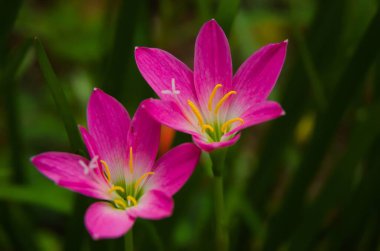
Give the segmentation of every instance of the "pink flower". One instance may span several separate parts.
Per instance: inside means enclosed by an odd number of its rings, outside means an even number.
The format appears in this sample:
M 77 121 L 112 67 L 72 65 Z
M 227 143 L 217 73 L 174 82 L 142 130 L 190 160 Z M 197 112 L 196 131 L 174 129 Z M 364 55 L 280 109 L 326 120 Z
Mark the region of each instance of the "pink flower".
M 135 51 L 135 56 L 138 68 L 147 82 L 160 98 L 160 100 L 150 99 L 143 102 L 150 114 L 160 122 L 179 131 L 191 134 L 195 143 L 202 149 L 206 151 L 211 151 L 217 148 L 230 146 L 236 142 L 240 136 L 239 131 L 243 129 L 284 115 L 284 111 L 278 103 L 267 100 L 278 78 L 285 59 L 287 41 L 275 44 L 270 44 L 260 49 L 248 58 L 233 76 L 230 50 L 228 41 L 223 31 L 214 19 L 203 25 L 196 39 L 194 63 L 194 73 L 183 63 L 167 52 L 159 49 L 138 47 Z
M 60 152 L 46 152 L 32 158 L 32 162 L 40 172 L 52 180 L 58 185 L 87 196 L 102 200 L 91 205 L 88 209 L 85 216 L 85 224 L 93 239 L 114 238 L 122 236 L 131 228 L 138 217 L 148 219 L 158 219 L 169 217 L 172 213 L 174 204 L 172 197 L 185 183 L 193 171 L 199 159 L 200 151 L 194 144 L 187 143 L 176 147 L 155 162 L 159 144 L 160 125 L 149 116 L 143 107 L 139 107 L 132 121 L 128 113 L 119 102 L 99 89 L 95 89 L 90 98 L 87 111 L 88 131 L 81 126 L 80 130 L 89 153 L 91 160 L 75 154 Z

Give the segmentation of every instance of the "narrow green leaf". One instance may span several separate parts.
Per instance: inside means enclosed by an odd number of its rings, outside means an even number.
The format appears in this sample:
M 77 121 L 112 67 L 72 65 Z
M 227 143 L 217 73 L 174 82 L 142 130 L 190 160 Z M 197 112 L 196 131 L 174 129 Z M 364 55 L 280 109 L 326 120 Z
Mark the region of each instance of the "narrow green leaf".
M 264 250 L 275 250 L 289 235 L 294 228 L 299 218 L 302 211 L 305 193 L 310 182 L 316 173 L 330 144 L 341 119 L 344 113 L 360 91 L 364 85 L 363 80 L 366 74 L 374 60 L 379 50 L 380 36 L 377 35 L 380 33 L 380 12 L 378 9 L 376 15 L 372 20 L 366 32 L 362 38 L 342 76 L 336 87 L 329 104 L 328 109 L 317 117 L 315 129 L 312 138 L 303 158 L 298 168 L 292 183 L 286 193 L 284 201 L 281 207 L 270 223 L 268 238 L 265 243 Z
M 300 55 L 299 54 L 293 67 L 284 90 L 283 99 L 281 103 L 287 113 L 285 117 L 274 121 L 271 129 L 268 133 L 263 146 L 258 154 L 260 157 L 258 167 L 251 183 L 255 184 L 255 189 L 249 193 L 250 199 L 258 209 L 263 208 L 268 197 L 268 193 L 278 177 L 277 174 L 282 164 L 287 146 L 293 139 L 293 132 L 302 116 L 310 103 L 310 85 L 306 84 L 309 80 L 306 67 Z M 315 71 L 319 73 L 327 67 L 331 67 L 334 58 L 339 57 L 336 53 L 336 49 L 339 45 L 339 32 L 343 27 L 344 11 L 347 1 L 343 0 L 333 1 L 323 0 L 318 2 L 317 11 L 305 39 L 307 48 L 310 52 L 310 57 L 315 63 Z M 324 80 L 320 75 L 322 84 Z
M 103 80 L 104 86 L 104 90 L 111 95 L 120 100 L 123 98 L 122 94 L 125 89 L 125 86 L 128 85 L 127 80 L 129 79 L 126 73 L 128 72 L 128 68 L 134 53 L 134 43 L 138 14 L 140 6 L 145 1 L 122 0 L 118 15 L 112 49 L 107 59 L 105 74 Z
M 32 41 L 27 39 L 14 55 L 9 55 L 9 59 L 3 70 L 1 71 L 0 80 L 0 85 L 2 88 L 2 92 L 6 109 L 5 110 L 8 141 L 8 145 L 10 148 L 11 166 L 13 166 L 11 173 L 11 177 L 14 182 L 21 183 L 25 181 L 24 166 L 21 161 L 25 157 L 24 155 L 22 138 L 20 126 L 20 117 L 17 96 L 18 98 L 18 84 L 16 80 L 16 75 L 26 56 L 32 45 Z
M 379 165 L 380 167 L 380 137 L 376 137 L 376 141 L 372 146 L 368 160 L 368 170 L 354 192 L 352 193 L 349 202 L 344 207 L 338 224 L 337 224 L 330 230 L 328 238 L 329 247 L 326 250 L 332 251 L 339 250 L 344 243 L 351 238 L 355 238 L 355 232 L 359 230 L 362 231 L 361 226 L 368 216 L 368 210 L 370 209 L 378 213 L 380 210 L 380 193 L 378 192 L 380 188 L 379 184 L 380 170 Z
M 64 123 L 71 147 L 74 152 L 81 153 L 86 152 L 79 133 L 74 117 L 73 117 L 61 85 L 58 80 L 54 72 L 44 49 L 42 45 L 38 39 L 35 39 L 35 44 L 38 60 L 47 85 L 48 85 L 56 104 L 59 113 Z M 75 200 L 74 211 L 67 226 L 66 238 L 65 243 L 64 250 L 73 251 L 81 250 L 83 241 L 83 236 L 85 235 L 85 231 L 83 221 L 83 216 L 89 203 L 89 199 L 86 199 L 81 196 L 77 195 Z
M 4 185 L 0 187 L 0 201 L 8 201 L 20 203 L 24 203 L 33 205 L 37 205 L 63 214 L 70 214 L 72 206 L 71 203 L 71 197 L 72 193 L 62 189 L 58 190 L 54 190 L 54 192 L 48 191 L 44 188 L 39 187 L 35 187 L 28 185 L 8 185 Z
M 69 108 L 70 107 L 68 103 L 61 84 L 57 78 L 50 63 L 46 53 L 40 41 L 35 37 L 35 45 L 37 56 L 43 75 L 48 86 L 51 92 L 57 107 L 58 112 L 62 119 L 68 136 L 71 147 L 74 152 L 78 153 L 83 151 L 86 152 L 83 145 L 75 120 Z
M 11 31 L 12 31 L 13 25 L 17 17 L 19 11 L 22 5 L 23 0 L 14 0 L 10 1 L 1 1 L 0 4 L 0 67 L 2 67 L 6 62 L 7 50 L 6 46 L 7 40 Z
M 351 188 L 356 174 L 356 168 L 359 162 L 366 153 L 380 132 L 380 121 L 378 117 L 380 113 L 380 103 L 370 108 L 364 121 L 361 121 L 356 127 L 348 144 L 348 148 L 344 156 L 338 164 L 329 178 L 319 195 L 315 201 L 306 212 L 303 221 L 293 236 L 289 251 L 303 250 L 308 250 L 320 227 L 326 214 L 335 206 L 346 199 Z

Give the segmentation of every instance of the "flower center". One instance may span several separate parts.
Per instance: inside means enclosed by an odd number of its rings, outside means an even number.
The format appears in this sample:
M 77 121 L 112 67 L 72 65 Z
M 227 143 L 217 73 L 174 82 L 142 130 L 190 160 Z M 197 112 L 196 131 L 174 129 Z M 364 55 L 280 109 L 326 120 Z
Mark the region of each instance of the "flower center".
M 188 100 L 188 104 L 191 110 L 197 119 L 202 133 L 204 133 L 211 141 L 216 142 L 220 141 L 223 135 L 227 133 L 231 130 L 232 125 L 237 122 L 243 125 L 244 121 L 241 117 L 232 118 L 226 121 L 220 121 L 220 117 L 218 115 L 219 112 L 224 103 L 233 95 L 237 95 L 237 92 L 233 90 L 225 94 L 216 104 L 213 110 L 213 102 L 217 92 L 222 86 L 222 84 L 216 84 L 209 97 L 208 103 L 207 107 L 209 112 L 213 114 L 209 117 L 217 116 L 216 120 L 211 123 L 206 123 L 202 114 L 196 105 L 190 100 Z
M 105 160 L 100 160 L 101 166 L 103 167 L 102 174 L 107 183 L 110 187 L 108 191 L 111 196 L 112 194 L 114 198 L 112 201 L 116 208 L 124 210 L 130 207 L 136 206 L 138 205 L 138 201 L 142 196 L 144 192 L 143 188 L 149 176 L 153 176 L 154 172 L 146 172 L 136 179 L 133 177 L 134 169 L 133 154 L 133 150 L 130 146 L 129 153 L 129 167 L 131 178 L 131 182 L 126 183 L 125 181 L 117 184 L 115 184 L 112 180 L 110 169 L 108 165 Z

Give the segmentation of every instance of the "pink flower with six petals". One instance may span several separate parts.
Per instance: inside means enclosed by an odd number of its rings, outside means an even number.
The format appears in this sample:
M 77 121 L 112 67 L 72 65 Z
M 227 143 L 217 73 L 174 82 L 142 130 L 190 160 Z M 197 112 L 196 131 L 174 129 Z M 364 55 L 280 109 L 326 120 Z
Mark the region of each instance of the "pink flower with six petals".
M 136 47 L 135 54 L 136 63 L 142 75 L 161 100 L 149 99 L 143 102 L 150 114 L 160 122 L 179 131 L 191 134 L 195 143 L 202 149 L 209 152 L 217 148 L 226 147 L 235 143 L 240 137 L 239 131 L 245 128 L 274 119 L 285 114 L 280 105 L 267 99 L 279 76 L 285 59 L 287 41 L 275 44 L 270 44 L 260 49 L 252 55 L 243 63 L 233 77 L 232 71 L 232 64 L 229 43 L 223 31 L 214 19 L 203 25 L 196 40 L 194 63 L 194 73 L 183 63 L 167 52 L 154 48 Z
M 87 111 L 88 131 L 80 126 L 81 133 L 89 153 L 91 160 L 75 154 L 60 152 L 48 152 L 40 154 L 32 158 L 32 162 L 40 172 L 61 186 L 90 197 L 102 200 L 91 205 L 88 209 L 85 216 L 85 224 L 89 232 L 94 239 L 115 238 L 122 236 L 132 227 L 137 217 L 148 219 L 158 219 L 169 217 L 172 213 L 174 204 L 172 197 L 184 184 L 192 173 L 199 159 L 200 151 L 194 144 L 186 143 L 174 148 L 161 157 L 158 161 L 155 161 L 159 145 L 160 125 L 150 117 L 142 106 L 138 108 L 132 121 L 128 113 L 121 104 L 112 97 L 96 88 L 90 98 Z

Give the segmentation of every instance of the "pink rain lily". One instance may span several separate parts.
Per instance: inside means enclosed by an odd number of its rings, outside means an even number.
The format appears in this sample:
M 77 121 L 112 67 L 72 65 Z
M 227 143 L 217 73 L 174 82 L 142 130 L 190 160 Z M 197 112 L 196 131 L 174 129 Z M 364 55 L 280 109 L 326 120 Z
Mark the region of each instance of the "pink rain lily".
M 155 161 L 159 145 L 160 131 L 160 126 L 140 105 L 132 121 L 127 111 L 119 102 L 99 89 L 95 89 L 90 98 L 87 111 L 88 131 L 80 126 L 80 130 L 90 156 L 90 160 L 75 154 L 60 152 L 48 152 L 40 154 L 32 158 L 32 162 L 40 172 L 52 180 L 58 185 L 87 196 L 102 200 L 91 205 L 88 209 L 85 216 L 85 224 L 93 239 L 114 238 L 122 236 L 131 228 L 138 217 L 146 219 L 158 219 L 169 217 L 172 213 L 174 204 L 172 197 L 184 184 L 192 173 L 199 159 L 200 151 L 194 144 L 188 143 L 177 146 Z
M 265 46 L 257 51 L 247 59 L 233 76 L 230 50 L 228 41 L 223 31 L 214 19 L 203 25 L 197 37 L 195 46 L 194 73 L 183 63 L 168 52 L 154 48 L 137 47 L 135 51 L 136 63 L 142 75 L 160 99 L 149 99 L 143 103 L 152 116 L 162 123 L 179 131 L 191 134 L 195 143 L 202 149 L 206 151 L 211 151 L 217 148 L 230 146 L 236 142 L 240 136 L 239 131 L 243 129 L 284 115 L 284 111 L 278 103 L 267 100 L 278 78 L 285 59 L 287 41 Z

